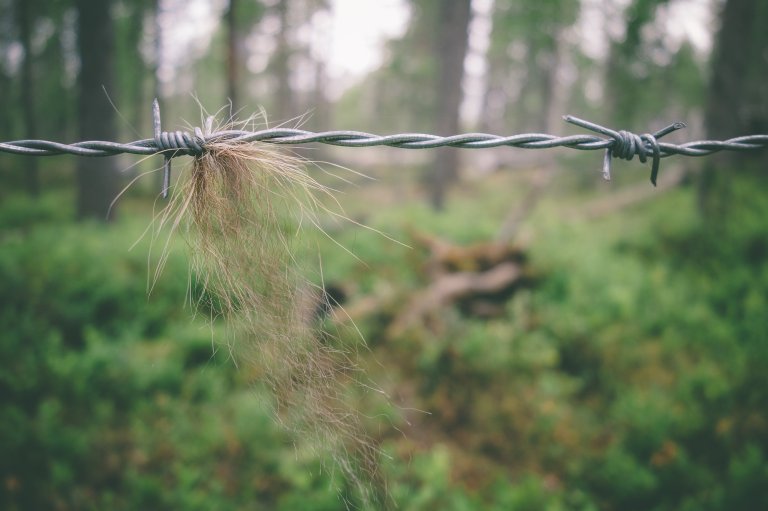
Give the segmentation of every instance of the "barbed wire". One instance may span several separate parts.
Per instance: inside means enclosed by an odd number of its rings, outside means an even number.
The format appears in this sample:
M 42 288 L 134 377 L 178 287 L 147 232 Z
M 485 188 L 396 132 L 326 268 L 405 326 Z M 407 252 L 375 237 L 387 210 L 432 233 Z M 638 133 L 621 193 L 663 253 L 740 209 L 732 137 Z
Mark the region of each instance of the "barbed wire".
M 429 149 L 443 147 L 470 149 L 482 149 L 505 146 L 526 149 L 544 149 L 563 147 L 580 150 L 605 150 L 603 165 L 603 178 L 610 179 L 612 157 L 632 160 L 636 155 L 642 163 L 652 158 L 651 181 L 655 186 L 659 169 L 660 159 L 675 155 L 698 157 L 705 156 L 721 151 L 747 151 L 768 147 L 768 134 L 742 136 L 722 141 L 702 140 L 678 144 L 659 142 L 660 137 L 687 126 L 683 123 L 674 123 L 659 131 L 640 135 L 624 130 L 617 131 L 570 115 L 564 117 L 565 121 L 603 136 L 587 134 L 560 136 L 541 133 L 530 133 L 502 136 L 484 133 L 469 133 L 447 136 L 419 133 L 380 135 L 357 131 L 333 131 L 317 132 L 288 128 L 272 128 L 255 131 L 237 130 L 212 131 L 213 118 L 207 118 L 204 129 L 196 127 L 191 132 L 183 131 L 164 132 L 161 128 L 159 104 L 156 99 L 153 103 L 154 138 L 124 143 L 105 141 L 84 141 L 67 144 L 43 140 L 23 140 L 0 142 L 0 152 L 33 156 L 50 156 L 66 154 L 93 157 L 111 156 L 124 153 L 142 155 L 163 154 L 165 158 L 162 195 L 166 198 L 170 181 L 170 159 L 183 155 L 198 157 L 205 153 L 208 145 L 213 143 L 244 144 L 260 142 L 284 145 L 319 143 L 344 147 L 361 147 L 384 146 L 408 149 Z

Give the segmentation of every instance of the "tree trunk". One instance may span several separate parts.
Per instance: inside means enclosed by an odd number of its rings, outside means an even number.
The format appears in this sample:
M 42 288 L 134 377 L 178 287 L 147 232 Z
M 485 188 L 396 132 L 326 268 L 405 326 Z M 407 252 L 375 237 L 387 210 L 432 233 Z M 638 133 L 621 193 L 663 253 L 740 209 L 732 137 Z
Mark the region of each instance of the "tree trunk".
M 710 85 L 705 117 L 708 137 L 715 139 L 725 139 L 747 134 L 768 132 L 768 90 L 765 86 L 765 80 L 768 74 L 768 4 L 764 0 L 727 0 L 721 17 L 722 23 L 714 52 Z M 764 190 L 767 183 L 765 169 L 768 164 L 768 152 L 761 153 L 721 153 L 709 158 L 699 184 L 700 206 L 705 217 L 714 222 L 723 221 L 735 209 L 747 207 L 748 198 L 741 195 L 749 190 Z M 750 186 L 745 180 L 755 181 Z
M 136 73 L 128 83 L 126 88 L 131 97 L 129 105 L 133 105 L 133 125 L 139 130 L 143 130 L 145 122 L 148 118 L 149 108 L 141 107 L 150 103 L 146 100 L 147 86 L 146 76 L 150 71 L 141 55 L 140 48 L 144 34 L 146 14 L 152 13 L 152 5 L 141 1 L 130 12 L 128 39 L 127 43 L 133 50 L 128 57 L 134 64 L 128 72 L 132 74 Z
M 229 7 L 226 14 L 227 36 L 227 92 L 231 107 L 230 115 L 233 116 L 239 107 L 238 86 L 239 50 L 239 39 L 237 33 L 237 0 L 230 0 Z
M 276 7 L 280 24 L 280 28 L 277 37 L 277 43 L 273 63 L 273 69 L 276 81 L 276 103 L 275 107 L 277 116 L 282 120 L 292 119 L 293 113 L 292 96 L 290 82 L 290 65 L 291 51 L 289 39 L 289 32 L 290 30 L 288 18 L 288 0 L 278 0 Z
M 153 97 L 159 100 L 162 99 L 162 86 L 160 78 L 160 70 L 163 59 L 162 32 L 163 27 L 160 19 L 161 13 L 161 0 L 154 0 L 152 8 L 152 17 L 154 25 L 154 34 L 153 47 L 155 55 L 154 69 L 152 70 L 153 76 Z
M 310 126 L 317 131 L 330 130 L 332 111 L 327 95 L 326 97 L 327 82 L 326 63 L 321 60 L 317 60 L 314 64 L 315 80 L 313 94 L 313 108 L 312 110 L 313 114 Z M 328 159 L 327 145 L 321 144 L 317 148 L 315 154 L 314 159 L 320 161 L 324 161 Z
M 110 12 L 111 0 L 76 0 L 78 16 L 78 44 L 81 61 L 79 80 L 79 100 L 78 107 L 80 140 L 116 140 L 117 136 L 114 112 L 104 93 L 113 89 L 114 78 L 113 61 L 114 47 L 112 18 Z M 77 213 L 79 218 L 91 218 L 107 221 L 114 218 L 114 209 L 110 206 L 118 191 L 118 174 L 115 158 L 85 158 L 81 160 L 77 173 Z
M 21 71 L 21 83 L 22 87 L 21 98 L 26 139 L 37 139 L 37 127 L 35 111 L 34 86 L 35 87 L 32 63 L 31 32 L 32 27 L 31 2 L 27 0 L 16 0 L 15 4 L 21 42 L 24 52 Z M 25 174 L 25 183 L 28 193 L 32 196 L 37 196 L 40 190 L 39 179 L 39 170 L 37 158 L 29 158 L 26 163 Z
M 565 50 L 562 40 L 562 27 L 558 25 L 552 36 L 552 47 L 543 72 L 542 81 L 541 104 L 542 132 L 551 133 L 562 127 L 562 113 L 565 106 L 564 96 L 565 92 L 560 74 L 563 63 Z
M 462 96 L 462 83 L 464 64 L 468 43 L 468 29 L 470 20 L 471 0 L 453 0 L 439 3 L 439 21 L 436 40 L 435 55 L 438 61 L 437 88 L 437 132 L 447 135 L 457 134 L 459 130 L 459 119 Z M 430 177 L 430 198 L 433 207 L 438 210 L 444 208 L 445 194 L 449 185 L 458 178 L 459 158 L 458 150 L 454 148 L 441 148 L 436 150 L 434 165 Z

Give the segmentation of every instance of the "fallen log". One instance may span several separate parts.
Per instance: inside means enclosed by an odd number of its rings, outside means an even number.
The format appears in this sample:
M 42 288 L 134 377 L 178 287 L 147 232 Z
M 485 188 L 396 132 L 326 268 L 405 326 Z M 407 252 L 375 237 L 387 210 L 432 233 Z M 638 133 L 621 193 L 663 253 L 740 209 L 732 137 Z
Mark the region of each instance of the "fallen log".
M 483 296 L 502 293 L 515 285 L 521 278 L 523 273 L 519 264 L 512 262 L 504 262 L 485 271 L 449 273 L 440 276 L 423 290 L 419 291 L 412 297 L 393 322 L 389 330 L 390 334 L 395 336 L 418 324 L 422 324 L 427 317 L 442 308 L 466 298 L 479 295 Z
M 436 237 L 418 232 L 411 232 L 412 244 L 416 250 L 424 249 L 415 263 L 423 268 L 424 281 L 420 288 L 410 291 L 392 283 L 382 283 L 373 294 L 349 300 L 343 307 L 333 308 L 332 321 L 338 324 L 351 322 L 380 313 L 387 324 L 386 333 L 387 337 L 398 336 L 410 328 L 435 324 L 441 310 L 454 306 L 467 315 L 486 318 L 501 315 L 504 311 L 506 302 L 518 288 L 530 281 L 526 253 L 519 247 L 508 243 L 494 242 L 480 243 L 467 246 L 456 245 Z

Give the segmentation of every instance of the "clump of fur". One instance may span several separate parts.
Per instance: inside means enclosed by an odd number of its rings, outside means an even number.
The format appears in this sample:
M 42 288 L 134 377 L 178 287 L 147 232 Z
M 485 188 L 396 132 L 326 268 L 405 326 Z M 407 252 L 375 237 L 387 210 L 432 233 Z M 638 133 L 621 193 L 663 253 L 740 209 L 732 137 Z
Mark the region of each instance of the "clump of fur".
M 308 305 L 316 302 L 317 290 L 301 276 L 292 246 L 296 234 L 295 225 L 307 221 L 317 225 L 316 213 L 323 209 L 315 195 L 329 192 L 305 172 L 301 161 L 266 144 L 245 144 L 215 142 L 207 144 L 205 154 L 195 159 L 188 180 L 177 187 L 160 223 L 185 228 L 190 249 L 193 271 L 203 284 L 209 307 L 226 321 L 231 331 L 230 349 L 237 364 L 246 369 L 272 392 L 276 419 L 294 435 L 331 454 L 347 482 L 352 484 L 364 506 L 384 504 L 384 491 L 377 467 L 378 451 L 362 430 L 360 414 L 343 398 L 347 384 L 358 381 L 360 373 L 351 354 L 326 343 Z

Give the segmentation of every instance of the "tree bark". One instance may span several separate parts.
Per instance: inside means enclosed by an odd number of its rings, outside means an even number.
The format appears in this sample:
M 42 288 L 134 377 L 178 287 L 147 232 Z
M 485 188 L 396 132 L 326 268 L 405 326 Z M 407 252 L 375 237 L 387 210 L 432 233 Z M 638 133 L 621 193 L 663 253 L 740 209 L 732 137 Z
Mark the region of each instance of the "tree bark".
M 78 45 L 81 61 L 79 80 L 79 100 L 78 104 L 79 132 L 81 140 L 116 140 L 117 136 L 114 111 L 104 95 L 104 90 L 112 91 L 114 80 L 113 58 L 114 50 L 113 27 L 110 9 L 112 1 L 108 0 L 76 0 L 78 18 Z M 79 219 L 92 218 L 104 221 L 113 220 L 115 211 L 110 206 L 118 191 L 118 173 L 115 158 L 82 158 L 77 171 L 77 212 Z
M 435 55 L 438 62 L 438 68 L 436 88 L 437 92 L 437 132 L 447 135 L 453 135 L 459 133 L 460 109 L 462 98 L 462 80 L 464 72 L 464 64 L 468 43 L 468 29 L 470 20 L 471 0 L 453 0 L 439 3 L 439 22 L 435 42 Z M 430 197 L 432 206 L 439 211 L 444 207 L 445 195 L 450 183 L 458 178 L 459 158 L 458 150 L 454 148 L 441 148 L 436 150 L 434 164 L 430 176 Z
M 24 52 L 21 70 L 21 83 L 22 87 L 21 98 L 26 139 L 37 139 L 37 126 L 35 110 L 33 60 L 31 44 L 31 33 L 32 25 L 31 2 L 27 0 L 16 0 L 15 4 L 21 42 Z M 28 193 L 32 196 L 38 196 L 40 191 L 38 162 L 36 158 L 29 158 L 26 163 L 24 182 Z
M 747 134 L 768 132 L 768 88 L 764 87 L 768 71 L 768 3 L 762 0 L 727 0 L 720 18 L 722 22 L 713 58 L 712 71 L 705 116 L 708 137 L 715 139 L 725 139 Z M 699 201 L 704 216 L 713 221 L 723 221 L 730 212 L 738 208 L 748 207 L 743 200 L 748 198 L 734 196 L 735 190 L 764 189 L 766 184 L 765 168 L 768 164 L 768 152 L 760 153 L 721 153 L 709 158 L 699 183 Z M 755 186 L 744 186 L 744 179 L 756 180 Z

